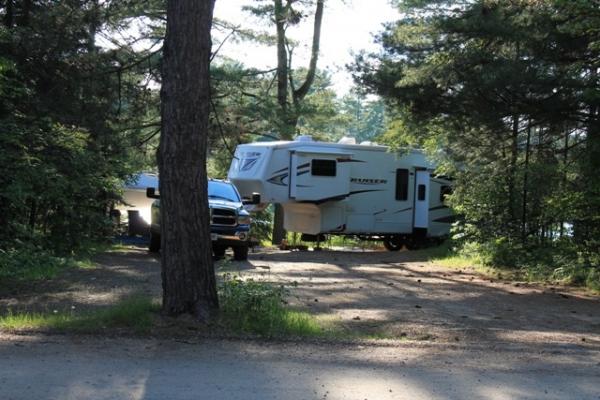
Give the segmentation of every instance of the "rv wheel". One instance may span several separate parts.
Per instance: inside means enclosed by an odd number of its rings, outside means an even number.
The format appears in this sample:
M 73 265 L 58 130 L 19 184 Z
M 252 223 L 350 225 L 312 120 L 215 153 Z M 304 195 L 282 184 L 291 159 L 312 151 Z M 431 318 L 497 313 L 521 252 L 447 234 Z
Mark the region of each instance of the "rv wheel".
M 425 247 L 425 246 L 424 242 L 412 238 L 407 241 L 406 246 L 408 250 L 418 250 Z
M 383 243 L 384 243 L 384 247 L 389 251 L 398 251 L 403 247 L 403 243 L 402 239 L 398 236 L 389 236 L 384 238 Z

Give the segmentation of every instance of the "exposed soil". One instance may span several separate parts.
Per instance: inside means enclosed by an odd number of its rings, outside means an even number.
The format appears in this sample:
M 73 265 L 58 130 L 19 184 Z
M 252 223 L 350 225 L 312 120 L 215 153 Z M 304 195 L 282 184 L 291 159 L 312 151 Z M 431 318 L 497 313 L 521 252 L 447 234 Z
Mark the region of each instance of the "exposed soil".
M 132 247 L 128 249 L 103 253 L 94 258 L 95 267 L 87 269 L 68 269 L 54 279 L 26 284 L 21 283 L 13 286 L 0 285 L 0 312 L 4 312 L 8 309 L 15 311 L 46 312 L 59 311 L 86 311 L 111 306 L 123 299 L 136 295 L 142 295 L 159 298 L 161 294 L 161 287 L 160 264 L 158 258 L 150 254 L 144 249 Z
M 316 252 L 262 251 L 250 255 L 250 261 L 242 263 L 233 262 L 219 263 L 220 268 L 245 276 L 285 283 L 291 288 L 290 304 L 321 315 L 327 315 L 333 322 L 363 333 L 442 343 L 512 344 L 543 347 L 548 344 L 581 348 L 600 348 L 600 299 L 573 288 L 489 280 L 472 270 L 451 270 L 426 261 L 417 253 L 405 252 L 393 253 L 382 251 L 326 251 Z M 0 289 L 0 313 L 8 309 L 33 311 L 74 310 L 79 311 L 106 307 L 134 294 L 142 294 L 160 298 L 161 292 L 159 261 L 142 249 L 132 248 L 98 255 L 96 268 L 87 270 L 67 270 L 58 278 L 34 285 Z
M 470 269 L 456 270 L 445 268 L 425 260 L 418 253 L 374 251 L 367 252 L 323 251 L 319 252 L 280 252 L 256 254 L 242 274 L 263 276 L 271 280 L 298 284 L 293 291 L 292 304 L 320 313 L 332 314 L 348 327 L 366 332 L 416 339 L 448 342 L 471 341 L 512 342 L 524 344 L 567 343 L 600 347 L 600 299 L 573 288 L 515 282 L 491 280 Z

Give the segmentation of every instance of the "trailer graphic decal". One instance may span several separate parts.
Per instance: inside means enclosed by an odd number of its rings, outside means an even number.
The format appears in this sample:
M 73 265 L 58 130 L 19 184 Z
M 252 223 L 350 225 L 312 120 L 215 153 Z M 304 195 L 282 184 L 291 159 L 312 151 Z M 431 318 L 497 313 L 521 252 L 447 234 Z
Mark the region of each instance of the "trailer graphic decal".
M 288 177 L 288 173 L 284 173 L 279 175 L 274 176 L 267 180 L 267 182 L 280 186 L 287 186 L 287 184 L 283 182 L 284 179 Z
M 452 215 L 448 215 L 450 216 L 447 216 L 439 218 L 433 220 L 433 222 L 443 223 L 447 223 L 450 224 L 456 222 L 456 216 Z
M 430 208 L 429 207 L 429 211 L 439 210 L 441 209 L 445 209 L 449 208 L 448 206 L 444 205 L 439 205 L 441 206 L 438 206 Z
M 345 231 L 346 227 L 346 224 L 343 224 L 329 231 L 330 232 L 334 233 L 337 232 L 341 232 Z
M 366 161 L 354 159 L 344 158 L 337 158 L 336 160 L 341 163 L 346 162 L 353 162 L 362 163 L 366 162 Z
M 289 170 L 288 169 L 288 167 L 284 167 L 286 168 L 283 168 L 273 172 L 273 174 L 275 174 Z
M 356 194 L 371 192 L 375 192 L 384 191 L 386 190 L 378 189 L 373 189 L 369 190 L 363 190 L 353 191 L 349 192 L 348 196 L 350 196 Z
M 385 190 L 372 189 L 370 190 L 361 190 L 349 192 L 348 194 L 335 196 L 321 199 L 318 200 L 302 201 L 303 203 L 320 204 L 331 201 L 335 201 L 342 200 L 355 194 L 358 194 L 370 192 L 374 192 L 385 191 Z
M 352 178 L 351 176 L 350 182 L 353 183 L 365 185 L 371 185 L 386 184 L 388 180 L 384 179 L 364 178 Z
M 240 170 L 243 171 L 247 171 L 249 170 L 255 165 L 259 158 L 253 158 L 249 159 L 246 159 L 242 160 L 242 164 Z
M 392 214 L 396 214 L 411 210 L 412 210 L 412 207 L 409 207 L 407 208 L 393 212 Z

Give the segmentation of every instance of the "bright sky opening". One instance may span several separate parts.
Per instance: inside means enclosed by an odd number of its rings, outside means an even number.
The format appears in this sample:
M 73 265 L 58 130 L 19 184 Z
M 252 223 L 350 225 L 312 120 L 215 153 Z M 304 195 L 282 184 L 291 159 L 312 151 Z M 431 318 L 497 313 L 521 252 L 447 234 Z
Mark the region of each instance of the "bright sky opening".
M 389 0 L 330 0 L 325 2 L 325 9 L 323 17 L 318 68 L 328 70 L 331 74 L 333 86 L 339 96 L 348 92 L 353 85 L 351 76 L 345 66 L 353 61 L 353 54 L 361 50 L 374 51 L 378 48 L 374 41 L 374 35 L 382 30 L 382 24 L 399 19 L 399 12 L 389 4 Z M 276 48 L 250 43 L 229 41 L 219 50 L 222 55 L 241 61 L 248 67 L 268 69 L 276 66 Z M 216 18 L 230 22 L 243 28 L 251 28 L 275 33 L 275 27 L 243 11 L 242 6 L 254 4 L 253 0 L 217 0 L 214 14 Z M 313 14 L 296 26 L 290 28 L 287 33 L 301 45 L 293 51 L 293 68 L 307 67 L 310 55 L 314 17 Z

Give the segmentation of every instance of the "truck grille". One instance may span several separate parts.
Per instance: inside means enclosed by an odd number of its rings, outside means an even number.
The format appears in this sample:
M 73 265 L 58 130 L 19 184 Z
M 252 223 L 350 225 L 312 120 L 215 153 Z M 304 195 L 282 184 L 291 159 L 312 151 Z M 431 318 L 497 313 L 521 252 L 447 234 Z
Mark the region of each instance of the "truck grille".
M 211 224 L 216 225 L 235 226 L 237 223 L 237 216 L 235 210 L 214 208 L 211 211 Z

